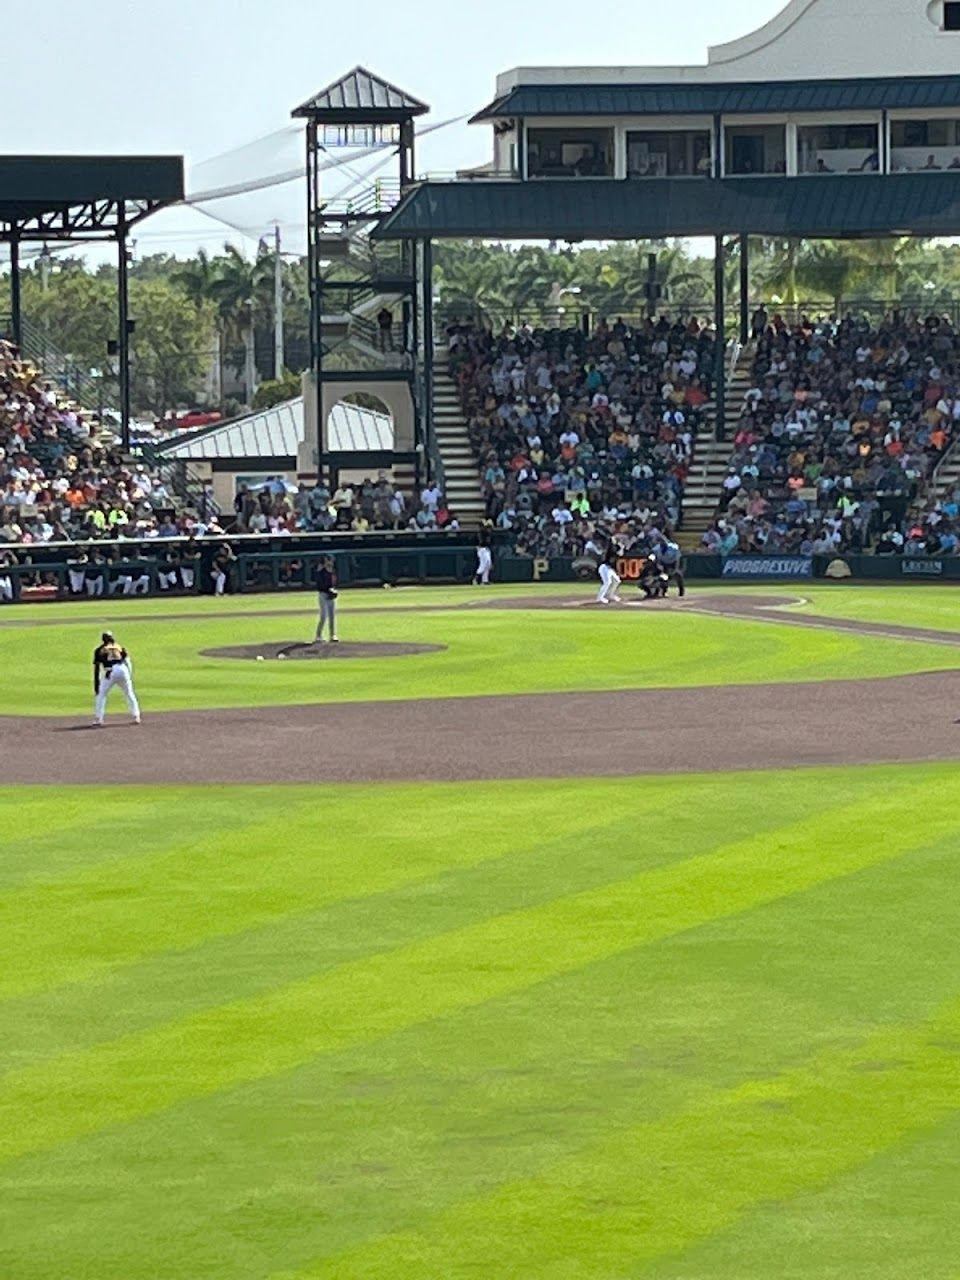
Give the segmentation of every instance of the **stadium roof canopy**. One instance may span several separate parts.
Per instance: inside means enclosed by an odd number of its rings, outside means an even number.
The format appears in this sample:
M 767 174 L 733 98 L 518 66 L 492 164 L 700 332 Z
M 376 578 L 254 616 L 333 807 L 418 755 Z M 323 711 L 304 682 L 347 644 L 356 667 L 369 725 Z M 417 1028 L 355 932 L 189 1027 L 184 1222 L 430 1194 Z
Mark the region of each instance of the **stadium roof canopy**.
M 402 123 L 427 112 L 428 106 L 391 83 L 373 74 L 361 66 L 357 67 L 328 86 L 292 112 L 293 117 L 319 120 L 330 123 L 392 123 Z
M 0 240 L 54 240 L 114 238 L 124 225 L 127 229 L 161 207 L 179 202 L 184 196 L 183 159 L 175 156 L 0 156 Z
M 757 82 L 685 82 L 614 84 L 519 84 L 473 116 L 471 123 L 508 117 L 565 116 L 722 114 L 727 115 L 778 112 L 903 109 L 955 107 L 960 99 L 960 75 L 810 80 L 772 80 Z
M 228 422 L 178 434 L 157 445 L 155 451 L 166 460 L 177 459 L 196 461 L 231 460 L 295 460 L 304 437 L 304 402 L 302 396 Z M 394 428 L 389 415 L 342 401 L 334 406 L 330 414 L 327 452 L 349 454 L 389 454 L 394 448 Z
M 682 178 L 643 182 L 597 179 L 502 181 L 473 180 L 444 183 L 425 182 L 413 188 L 373 231 L 374 239 L 476 238 L 598 240 L 727 235 L 763 235 L 797 238 L 849 238 L 900 235 L 925 236 L 960 234 L 960 170 L 935 175 L 816 175 L 788 180 L 779 176 L 730 178 L 697 182 Z

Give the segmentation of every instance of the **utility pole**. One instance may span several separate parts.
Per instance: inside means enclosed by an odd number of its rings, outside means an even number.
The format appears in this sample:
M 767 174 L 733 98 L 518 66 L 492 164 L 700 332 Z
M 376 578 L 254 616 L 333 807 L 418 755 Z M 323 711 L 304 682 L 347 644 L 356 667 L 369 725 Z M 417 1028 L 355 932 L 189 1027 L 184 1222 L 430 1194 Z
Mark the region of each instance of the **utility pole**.
M 41 289 L 44 296 L 48 291 L 51 253 L 48 245 L 45 241 L 38 257 L 40 270 Z M 42 328 L 42 352 L 41 363 L 46 368 L 48 357 L 48 326 L 46 309 L 44 309 Z
M 283 302 L 283 283 L 281 249 L 281 235 L 279 222 L 275 226 L 274 300 L 274 377 L 278 380 L 282 377 L 284 366 L 284 325 Z

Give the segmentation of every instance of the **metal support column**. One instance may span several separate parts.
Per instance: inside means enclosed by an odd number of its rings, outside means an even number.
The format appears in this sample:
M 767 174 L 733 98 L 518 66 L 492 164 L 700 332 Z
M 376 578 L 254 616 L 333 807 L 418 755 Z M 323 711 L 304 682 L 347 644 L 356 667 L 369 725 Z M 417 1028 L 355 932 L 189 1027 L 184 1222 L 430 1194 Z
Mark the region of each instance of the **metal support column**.
M 415 180 L 415 132 L 413 120 L 409 120 L 400 126 L 400 139 L 399 154 L 401 191 Z
M 741 344 L 746 344 L 750 336 L 749 293 L 749 236 L 742 234 L 739 241 L 740 256 L 739 261 L 739 295 L 740 317 L 740 331 L 739 336 Z
M 725 437 L 726 381 L 725 304 L 725 262 L 724 239 L 722 235 L 715 236 L 714 289 L 716 343 L 714 384 L 715 422 L 715 438 L 721 442 Z
M 13 230 L 9 243 L 10 267 L 11 326 L 13 343 L 22 354 L 23 338 L 21 285 L 19 248 L 20 250 L 19 227 Z
M 129 273 L 126 208 L 122 200 L 118 205 L 117 235 L 118 253 L 118 310 L 119 314 L 118 353 L 118 379 L 120 398 L 121 430 L 121 445 L 124 452 L 129 452 L 130 444 L 131 393 L 130 380 L 130 356 Z
M 433 423 L 434 363 L 433 286 L 433 259 L 432 240 L 426 239 L 423 243 L 422 270 L 422 314 L 423 350 L 423 408 L 422 419 L 423 441 L 428 475 L 432 478 L 435 468 L 435 457 Z
M 319 239 L 321 218 L 318 128 L 316 121 L 309 119 L 306 130 L 307 230 L 307 246 L 310 372 L 314 383 L 316 412 L 315 429 L 317 444 L 317 465 L 318 478 L 322 476 L 325 463 L 325 426 L 323 414 L 322 361 L 322 319 L 320 249 Z

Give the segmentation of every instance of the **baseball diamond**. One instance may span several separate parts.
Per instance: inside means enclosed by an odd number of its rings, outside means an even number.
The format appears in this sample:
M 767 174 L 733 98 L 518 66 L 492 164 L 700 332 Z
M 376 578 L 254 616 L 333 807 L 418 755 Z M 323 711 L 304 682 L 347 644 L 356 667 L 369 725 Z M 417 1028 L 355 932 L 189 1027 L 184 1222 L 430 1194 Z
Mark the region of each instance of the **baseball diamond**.
M 960 0 L 700 0 L 583 14 L 546 4 L 331 6 L 277 0 L 253 23 L 234 5 L 178 0 L 123 9 L 44 0 L 6 26 L 7 146 L 0 177 L 0 1280 L 959 1280 L 960 1266 Z M 47 86 L 70 67 L 69 110 Z

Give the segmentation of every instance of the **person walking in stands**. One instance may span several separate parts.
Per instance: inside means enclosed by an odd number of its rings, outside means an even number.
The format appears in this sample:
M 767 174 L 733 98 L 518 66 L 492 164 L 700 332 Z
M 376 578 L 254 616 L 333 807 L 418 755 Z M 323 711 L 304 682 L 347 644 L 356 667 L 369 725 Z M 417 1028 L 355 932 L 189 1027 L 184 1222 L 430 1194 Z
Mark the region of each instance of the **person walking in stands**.
M 316 571 L 315 580 L 318 593 L 319 617 L 315 643 L 327 643 L 323 633 L 325 624 L 329 634 L 329 641 L 334 643 L 338 642 L 335 617 L 335 603 L 338 593 L 336 589 L 337 580 L 333 558 L 325 555 L 321 560 Z
M 492 566 L 492 536 L 489 523 L 485 522 L 480 528 L 478 534 L 477 557 L 477 566 L 473 582 L 478 585 L 489 585 Z
M 95 701 L 95 727 L 100 727 L 104 724 L 107 696 L 114 687 L 120 688 L 124 694 L 134 724 L 141 724 L 141 712 L 132 681 L 132 669 L 128 652 L 118 644 L 112 632 L 106 630 L 102 635 L 100 644 L 93 653 L 93 670 Z
M 616 570 L 617 563 L 621 556 L 621 549 L 612 537 L 609 541 L 598 570 L 601 581 L 601 586 L 597 596 L 597 603 L 607 605 L 613 602 L 619 603 L 621 599 L 618 593 L 622 581 Z
M 393 337 L 393 314 L 389 307 L 382 307 L 377 316 L 379 347 L 380 352 L 389 352 L 394 350 Z

